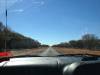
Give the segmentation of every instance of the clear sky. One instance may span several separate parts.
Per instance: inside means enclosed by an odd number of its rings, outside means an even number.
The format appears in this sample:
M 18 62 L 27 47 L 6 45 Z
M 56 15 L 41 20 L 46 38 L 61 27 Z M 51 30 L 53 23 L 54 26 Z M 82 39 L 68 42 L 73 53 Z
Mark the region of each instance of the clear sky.
M 30 37 L 39 41 L 42 43 L 52 45 L 52 44 L 56 44 L 62 42 L 66 42 L 73 39 L 80 39 L 83 34 L 85 33 L 89 33 L 96 34 L 96 36 L 100 37 L 100 0 L 7 0 L 8 14 L 8 25 L 11 29 L 24 35 Z M 5 22 L 5 16 L 4 12 L 5 6 L 5 0 L 0 0 L 0 22 L 1 20 L 4 24 Z

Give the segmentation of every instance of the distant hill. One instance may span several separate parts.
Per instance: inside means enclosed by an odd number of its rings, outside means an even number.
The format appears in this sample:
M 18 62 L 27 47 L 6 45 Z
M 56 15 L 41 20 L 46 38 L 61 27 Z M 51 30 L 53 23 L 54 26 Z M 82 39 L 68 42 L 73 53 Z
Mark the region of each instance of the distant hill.
M 40 46 L 41 45 L 39 41 L 38 43 L 38 41 L 31 38 L 25 36 L 19 33 L 13 31 L 9 28 L 6 28 L 5 25 L 4 26 L 2 22 L 0 22 L 0 49 L 4 49 L 5 48 L 5 44 L 7 49 L 13 49 L 26 48 L 36 48 Z M 6 40 L 6 44 L 5 43 Z

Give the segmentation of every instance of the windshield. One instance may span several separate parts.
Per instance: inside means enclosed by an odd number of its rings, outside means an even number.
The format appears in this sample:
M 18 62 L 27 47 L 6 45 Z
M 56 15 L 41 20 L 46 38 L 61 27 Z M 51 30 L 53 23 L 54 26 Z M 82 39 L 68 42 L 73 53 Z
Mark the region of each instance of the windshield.
M 0 57 L 9 56 L 13 56 L 31 55 L 44 56 L 48 56 L 67 55 L 74 55 L 80 54 L 84 55 L 88 54 L 92 55 L 96 55 L 100 56 L 100 0 L 0 0 Z

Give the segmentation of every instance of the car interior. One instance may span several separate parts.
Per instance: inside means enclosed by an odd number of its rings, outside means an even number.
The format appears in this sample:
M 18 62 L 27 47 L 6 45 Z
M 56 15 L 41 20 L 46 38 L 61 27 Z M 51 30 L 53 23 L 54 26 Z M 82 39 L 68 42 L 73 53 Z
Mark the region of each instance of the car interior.
M 74 62 L 70 61 L 68 63 L 67 59 L 65 62 L 63 58 L 63 60 L 59 57 L 23 57 L 19 58 L 17 57 L 15 58 L 11 58 L 8 60 L 4 61 L 0 63 L 0 75 L 9 75 L 7 74 L 12 75 L 100 75 L 100 61 L 96 60 L 98 61 L 91 60 L 93 61 L 88 61 L 86 60 L 82 61 L 83 58 L 82 57 L 81 61 L 77 62 L 79 61 L 75 62 L 77 61 Z M 71 57 L 67 58 L 70 59 L 70 58 Z

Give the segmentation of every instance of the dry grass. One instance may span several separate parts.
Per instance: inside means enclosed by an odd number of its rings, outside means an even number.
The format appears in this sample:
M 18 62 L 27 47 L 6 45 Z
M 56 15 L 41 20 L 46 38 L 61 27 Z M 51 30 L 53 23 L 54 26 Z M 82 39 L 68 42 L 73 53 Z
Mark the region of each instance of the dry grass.
M 86 54 L 99 55 L 100 57 L 100 50 L 96 51 L 97 50 L 94 50 L 90 51 L 92 50 L 83 49 L 79 49 L 67 48 L 59 48 L 55 47 L 54 49 L 61 53 L 66 54 Z
M 37 54 L 42 52 L 43 51 L 47 49 L 46 47 L 42 47 L 44 48 L 39 48 L 27 49 L 21 50 L 11 51 L 12 55 L 14 56 L 27 55 L 37 55 Z

